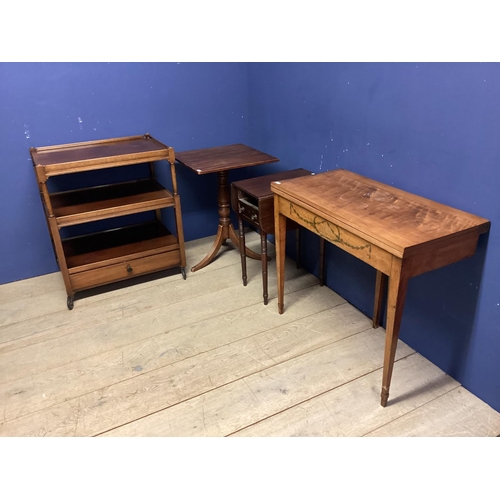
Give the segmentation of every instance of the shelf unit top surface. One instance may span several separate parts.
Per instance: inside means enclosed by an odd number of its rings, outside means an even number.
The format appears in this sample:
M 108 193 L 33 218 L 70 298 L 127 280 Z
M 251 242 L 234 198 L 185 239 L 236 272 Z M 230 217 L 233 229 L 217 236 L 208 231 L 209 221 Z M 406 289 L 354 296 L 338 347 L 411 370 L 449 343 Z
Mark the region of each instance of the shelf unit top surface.
M 34 164 L 55 173 L 59 169 L 69 170 L 73 165 L 77 170 L 81 165 L 91 166 L 121 164 L 146 161 L 150 158 L 155 160 L 168 158 L 171 148 L 163 144 L 147 134 L 143 136 L 136 136 L 113 139 L 34 148 L 30 150 Z

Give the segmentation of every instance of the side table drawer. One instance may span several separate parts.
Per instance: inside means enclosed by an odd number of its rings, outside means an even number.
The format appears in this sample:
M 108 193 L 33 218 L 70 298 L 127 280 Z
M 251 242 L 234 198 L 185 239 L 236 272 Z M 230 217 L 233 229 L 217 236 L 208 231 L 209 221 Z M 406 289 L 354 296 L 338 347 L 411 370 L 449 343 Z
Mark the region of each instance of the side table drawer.
M 258 206 L 254 203 L 256 200 L 248 198 L 240 198 L 238 201 L 238 211 L 242 218 L 246 220 L 250 223 L 258 227 L 259 225 L 259 210 Z
M 70 274 L 72 288 L 76 291 L 82 290 L 122 280 L 165 269 L 181 264 L 180 254 L 179 250 L 169 252 L 165 252 L 137 259 L 132 259 L 124 262 L 74 274 Z

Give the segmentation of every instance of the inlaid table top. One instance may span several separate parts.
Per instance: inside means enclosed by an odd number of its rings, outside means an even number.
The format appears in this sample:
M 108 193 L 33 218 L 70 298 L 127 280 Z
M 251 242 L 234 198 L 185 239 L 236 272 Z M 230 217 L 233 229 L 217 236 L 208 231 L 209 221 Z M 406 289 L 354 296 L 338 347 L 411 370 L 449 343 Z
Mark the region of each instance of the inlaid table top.
M 297 178 L 272 185 L 273 192 L 295 199 L 297 204 L 311 208 L 318 214 L 348 229 L 353 233 L 400 257 L 409 255 L 421 245 L 429 242 L 470 232 L 487 232 L 490 222 L 486 219 L 404 191 L 343 169 L 339 169 L 311 176 Z

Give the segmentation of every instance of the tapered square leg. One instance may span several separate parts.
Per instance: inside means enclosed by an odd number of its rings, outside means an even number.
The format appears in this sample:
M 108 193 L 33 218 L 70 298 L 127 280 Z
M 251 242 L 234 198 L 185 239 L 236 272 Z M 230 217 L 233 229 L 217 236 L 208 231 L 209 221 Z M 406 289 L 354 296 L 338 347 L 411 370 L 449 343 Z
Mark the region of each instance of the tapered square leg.
M 373 328 L 378 328 L 382 321 L 382 304 L 383 300 L 387 287 L 387 276 L 380 271 L 377 270 L 376 278 L 375 291 L 374 307 L 373 312 L 373 316 L 372 320 Z
M 279 314 L 283 314 L 284 310 L 284 291 L 285 269 L 286 234 L 286 217 L 278 212 L 278 204 L 275 202 L 275 232 L 276 258 L 277 278 L 278 300 L 278 310 Z
M 399 334 L 405 300 L 409 278 L 409 265 L 405 265 L 405 262 L 398 258 L 393 257 L 391 267 L 391 273 L 389 277 L 389 283 L 387 305 L 387 316 L 386 333 L 381 399 L 381 406 L 386 407 L 389 396 L 389 392 L 392 375 L 395 356 Z

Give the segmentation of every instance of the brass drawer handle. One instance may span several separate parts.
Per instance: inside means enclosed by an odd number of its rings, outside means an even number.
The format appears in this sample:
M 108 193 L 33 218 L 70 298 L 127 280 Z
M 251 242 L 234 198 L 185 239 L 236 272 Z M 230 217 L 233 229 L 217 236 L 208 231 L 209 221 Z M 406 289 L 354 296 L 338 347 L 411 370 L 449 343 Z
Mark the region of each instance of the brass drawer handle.
M 131 273 L 133 270 L 133 268 L 129 265 L 131 264 L 127 264 L 127 269 L 126 267 L 127 272 Z

